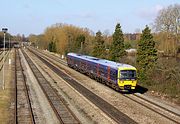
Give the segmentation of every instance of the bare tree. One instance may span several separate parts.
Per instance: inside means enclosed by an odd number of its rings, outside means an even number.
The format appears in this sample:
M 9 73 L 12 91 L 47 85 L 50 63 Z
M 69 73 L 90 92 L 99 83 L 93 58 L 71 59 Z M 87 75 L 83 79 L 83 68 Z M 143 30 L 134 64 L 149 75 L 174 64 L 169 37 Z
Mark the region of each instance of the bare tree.
M 176 5 L 171 5 L 166 8 L 163 8 L 163 9 L 159 11 L 158 16 L 156 18 L 155 23 L 155 27 L 156 31 L 161 32 L 166 32 L 176 34 L 178 33 L 178 30 L 180 18 L 180 4 L 174 4 Z
M 164 51 L 166 55 L 171 56 L 176 56 L 178 49 L 178 40 L 179 42 L 178 34 L 180 33 L 179 29 L 180 19 L 180 4 L 173 4 L 175 5 L 171 5 L 166 8 L 163 8 L 163 9 L 159 11 L 158 15 L 155 20 L 155 25 L 154 25 L 157 32 L 159 32 L 159 35 L 165 34 L 161 40 L 163 41 L 159 44 L 162 46 L 163 46 L 163 51 Z

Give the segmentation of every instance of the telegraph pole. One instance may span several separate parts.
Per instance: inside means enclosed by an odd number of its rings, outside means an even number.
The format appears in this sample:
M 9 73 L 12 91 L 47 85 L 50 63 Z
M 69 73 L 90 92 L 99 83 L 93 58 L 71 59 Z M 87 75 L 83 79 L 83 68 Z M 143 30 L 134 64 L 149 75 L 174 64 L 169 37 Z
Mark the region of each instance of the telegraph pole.
M 4 33 L 4 45 L 3 58 L 3 91 L 5 88 L 5 80 L 4 73 L 5 59 L 5 40 L 6 32 L 9 30 L 6 28 L 2 28 L 2 30 Z

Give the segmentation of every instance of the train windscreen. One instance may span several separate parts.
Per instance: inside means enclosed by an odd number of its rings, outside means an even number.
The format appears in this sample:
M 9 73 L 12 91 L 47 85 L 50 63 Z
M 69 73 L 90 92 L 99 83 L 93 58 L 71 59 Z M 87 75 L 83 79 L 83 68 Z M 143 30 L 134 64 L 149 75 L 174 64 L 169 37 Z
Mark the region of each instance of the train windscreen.
M 120 79 L 136 79 L 136 71 L 134 70 L 121 70 L 120 72 L 121 76 L 120 74 Z

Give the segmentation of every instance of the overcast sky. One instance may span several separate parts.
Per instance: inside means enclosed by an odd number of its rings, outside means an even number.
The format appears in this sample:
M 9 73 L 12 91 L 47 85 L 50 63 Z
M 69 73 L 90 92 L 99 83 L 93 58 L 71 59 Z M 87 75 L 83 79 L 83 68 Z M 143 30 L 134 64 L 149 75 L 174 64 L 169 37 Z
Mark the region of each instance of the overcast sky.
M 136 29 L 143 29 L 147 23 L 148 26 L 153 22 L 156 16 L 158 11 L 163 8 L 176 3 L 180 4 L 180 0 L 0 0 L 1 5 L 0 20 L 0 27 L 8 27 L 8 31 L 13 35 L 20 34 L 24 34 L 27 36 L 30 34 L 40 34 L 44 32 L 45 28 L 53 24 L 58 23 L 63 23 L 70 24 L 84 28 L 86 27 L 95 32 L 99 30 L 103 32 L 108 29 L 110 34 L 113 32 L 116 24 L 119 22 L 121 25 L 124 33 L 134 33 Z

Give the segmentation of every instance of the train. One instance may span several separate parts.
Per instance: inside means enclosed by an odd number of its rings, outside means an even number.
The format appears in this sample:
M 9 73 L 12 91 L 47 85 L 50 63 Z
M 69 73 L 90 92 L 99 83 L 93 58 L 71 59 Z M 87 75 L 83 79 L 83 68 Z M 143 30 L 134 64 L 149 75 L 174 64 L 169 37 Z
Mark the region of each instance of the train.
M 122 90 L 129 91 L 134 90 L 136 89 L 137 81 L 137 69 L 133 66 L 127 64 L 119 63 L 104 59 L 102 59 L 90 56 L 74 53 L 68 53 L 67 56 L 67 62 L 68 66 L 82 73 L 87 75 L 92 78 L 98 81 L 99 82 L 106 84 L 114 89 L 118 91 Z

